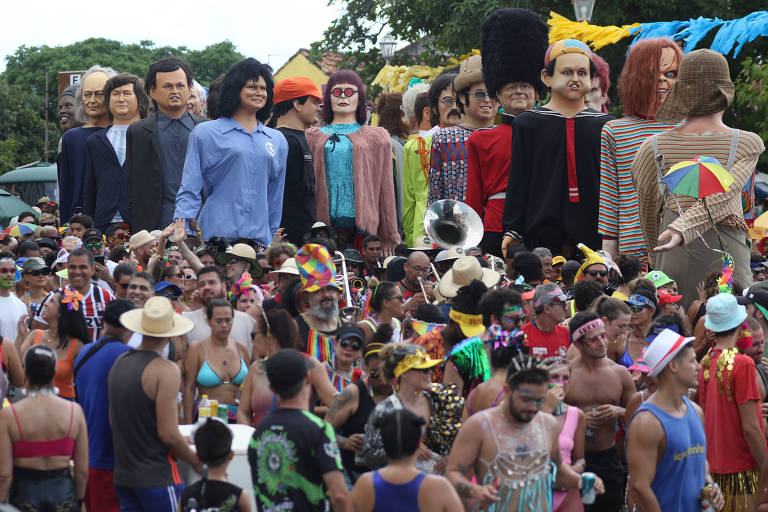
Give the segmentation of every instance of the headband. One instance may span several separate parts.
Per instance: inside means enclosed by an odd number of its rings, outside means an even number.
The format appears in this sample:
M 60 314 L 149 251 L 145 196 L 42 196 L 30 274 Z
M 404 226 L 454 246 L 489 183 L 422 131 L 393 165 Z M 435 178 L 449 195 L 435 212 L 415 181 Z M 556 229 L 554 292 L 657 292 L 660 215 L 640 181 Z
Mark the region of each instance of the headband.
M 572 336 L 572 340 L 575 342 L 588 332 L 596 328 L 603 327 L 604 325 L 603 321 L 599 318 L 586 323 L 579 327 L 573 332 Z
M 363 354 L 363 358 L 366 359 L 370 356 L 379 353 L 386 344 L 379 342 L 371 342 L 366 345 L 365 351 Z
M 512 313 L 514 312 L 521 311 L 522 309 L 522 305 L 514 305 L 502 310 L 502 314 Z

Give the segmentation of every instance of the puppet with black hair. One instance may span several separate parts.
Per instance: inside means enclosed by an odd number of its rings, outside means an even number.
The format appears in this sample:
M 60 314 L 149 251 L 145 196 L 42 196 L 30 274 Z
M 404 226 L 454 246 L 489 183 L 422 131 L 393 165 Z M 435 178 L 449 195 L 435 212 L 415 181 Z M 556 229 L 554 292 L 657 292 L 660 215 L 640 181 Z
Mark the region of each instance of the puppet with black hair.
M 548 27 L 537 14 L 527 9 L 507 8 L 496 10 L 482 22 L 481 34 L 482 74 L 489 95 L 498 101 L 503 110 L 501 124 L 491 129 L 475 131 L 468 140 L 468 164 L 466 201 L 483 219 L 485 232 L 481 245 L 483 252 L 501 257 L 502 227 L 502 217 L 509 170 L 513 132 L 512 124 L 519 113 L 531 109 L 535 103 L 546 91 L 540 79 L 541 67 L 548 44 Z
M 368 235 L 378 235 L 381 239 L 383 248 L 391 250 L 400 242 L 397 224 L 394 177 L 391 171 L 393 158 L 391 139 L 386 129 L 367 125 L 366 88 L 358 74 L 350 70 L 339 70 L 330 76 L 323 93 L 323 116 L 327 126 L 310 128 L 306 132 L 306 138 L 314 160 L 317 220 L 333 227 L 337 234 L 337 243 L 340 250 L 351 246 L 362 252 L 362 239 Z
M 648 263 L 648 256 L 638 210 L 638 198 L 632 179 L 631 166 L 636 152 L 647 137 L 672 129 L 673 125 L 653 120 L 655 115 L 677 78 L 682 52 L 673 40 L 665 38 L 650 38 L 638 42 L 630 49 L 619 79 L 619 90 L 625 117 L 609 121 L 603 128 L 601 136 L 601 155 L 598 230 L 602 238 L 602 249 L 617 258 L 620 253 L 635 257 L 642 263 Z
M 545 247 L 570 259 L 575 255 L 577 242 L 596 247 L 600 240 L 597 230 L 597 219 L 600 163 L 600 135 L 602 126 L 613 117 L 585 107 L 585 95 L 591 90 L 591 79 L 596 73 L 591 51 L 582 41 L 568 39 L 555 42 L 546 50 L 541 80 L 551 91 L 550 101 L 546 105 L 520 114 L 515 120 L 509 176 L 502 222 L 504 230 L 503 247 L 516 243 L 530 248 Z
M 478 129 L 492 127 L 498 106 L 495 99 L 487 93 L 483 78 L 481 55 L 472 55 L 462 62 L 453 84 L 455 104 L 462 115 L 461 125 L 442 128 L 433 136 L 430 157 L 430 165 L 428 195 L 428 205 L 443 199 L 452 199 L 458 201 L 465 201 L 467 183 L 468 161 L 468 140 L 471 134 Z

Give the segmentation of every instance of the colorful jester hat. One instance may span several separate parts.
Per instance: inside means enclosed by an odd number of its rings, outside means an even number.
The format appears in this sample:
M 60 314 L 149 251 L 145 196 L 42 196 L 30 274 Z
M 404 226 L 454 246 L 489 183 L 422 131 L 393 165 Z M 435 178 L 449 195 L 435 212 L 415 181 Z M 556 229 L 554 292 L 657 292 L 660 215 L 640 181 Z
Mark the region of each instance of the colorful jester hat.
M 305 244 L 297 253 L 295 257 L 296 263 L 298 267 L 302 285 L 298 292 L 315 292 L 330 286 L 340 291 L 340 288 L 336 281 L 336 267 L 327 248 L 318 244 Z

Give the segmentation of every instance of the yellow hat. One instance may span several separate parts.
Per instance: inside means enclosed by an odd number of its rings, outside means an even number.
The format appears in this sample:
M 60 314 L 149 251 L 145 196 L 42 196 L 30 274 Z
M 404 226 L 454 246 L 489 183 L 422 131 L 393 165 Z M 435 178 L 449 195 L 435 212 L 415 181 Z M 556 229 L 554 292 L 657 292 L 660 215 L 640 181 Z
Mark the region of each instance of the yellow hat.
M 579 242 L 578 247 L 584 255 L 586 259 L 582 264 L 575 276 L 574 282 L 579 282 L 581 276 L 584 270 L 590 266 L 596 264 L 601 264 L 605 265 L 607 270 L 608 267 L 605 261 L 601 256 L 591 249 L 585 245 Z
M 412 369 L 429 369 L 442 363 L 443 361 L 439 359 L 432 359 L 423 349 L 419 348 L 415 353 L 411 353 L 405 356 L 397 365 L 394 371 L 395 378 L 399 378 L 404 373 Z

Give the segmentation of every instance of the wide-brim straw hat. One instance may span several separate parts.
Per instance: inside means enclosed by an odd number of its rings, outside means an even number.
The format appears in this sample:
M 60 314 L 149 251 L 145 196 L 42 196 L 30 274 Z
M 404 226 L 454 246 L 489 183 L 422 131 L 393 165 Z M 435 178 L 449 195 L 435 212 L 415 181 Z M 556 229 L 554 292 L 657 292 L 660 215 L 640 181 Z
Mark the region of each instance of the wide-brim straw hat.
M 160 338 L 164 338 L 183 335 L 191 331 L 194 327 L 194 322 L 175 312 L 171 303 L 166 297 L 155 296 L 146 301 L 144 308 L 129 311 L 120 315 L 120 322 L 128 330 L 144 335 Z
M 734 86 L 731 80 L 727 61 L 723 55 L 715 51 L 707 49 L 699 49 L 691 52 L 683 56 L 679 68 L 678 80 L 671 88 L 664 102 L 655 116 L 656 121 L 671 124 L 676 124 L 689 117 L 710 115 L 724 110 L 730 105 L 734 96 Z
M 156 239 L 146 230 L 141 230 L 131 236 L 129 240 L 129 246 L 132 251 L 140 247 L 152 242 Z
M 495 286 L 500 281 L 500 275 L 491 269 L 482 267 L 476 257 L 472 256 L 462 256 L 455 261 L 451 269 L 446 272 L 440 280 L 438 287 L 439 292 L 442 297 L 448 298 L 452 298 L 457 295 L 459 288 L 470 284 L 472 280 L 480 280 L 489 288 Z

